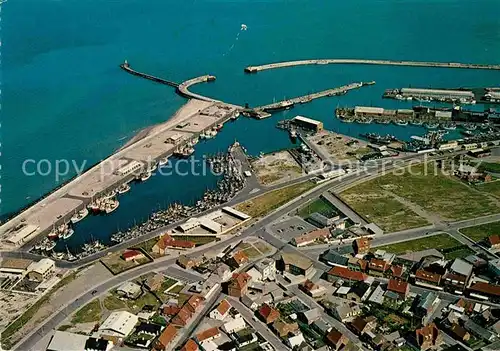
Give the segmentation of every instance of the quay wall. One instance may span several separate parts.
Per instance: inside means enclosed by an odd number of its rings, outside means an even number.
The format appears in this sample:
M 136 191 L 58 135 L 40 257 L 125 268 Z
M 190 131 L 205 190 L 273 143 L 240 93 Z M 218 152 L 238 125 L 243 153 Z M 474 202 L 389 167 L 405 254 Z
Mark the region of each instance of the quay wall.
M 206 75 L 198 77 L 186 81 L 177 86 L 176 92 L 180 95 L 187 98 L 192 99 L 196 99 L 204 101 L 213 102 L 220 102 L 220 101 L 191 92 L 189 90 L 190 87 L 196 84 L 215 81 L 216 77 L 209 75 Z
M 384 60 L 354 59 L 311 59 L 309 60 L 303 60 L 280 62 L 246 67 L 245 72 L 250 73 L 254 73 L 265 70 L 288 67 L 307 65 L 317 65 L 340 64 L 353 64 L 376 65 L 409 66 L 422 67 L 452 68 L 473 69 L 500 70 L 500 64 L 476 64 L 470 63 L 440 62 L 416 61 L 406 61 Z

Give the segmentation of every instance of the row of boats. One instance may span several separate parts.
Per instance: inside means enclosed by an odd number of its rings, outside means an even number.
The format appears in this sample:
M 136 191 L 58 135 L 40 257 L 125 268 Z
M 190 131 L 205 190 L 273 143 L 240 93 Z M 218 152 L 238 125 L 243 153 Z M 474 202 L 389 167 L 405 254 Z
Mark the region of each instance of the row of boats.
M 392 123 L 399 126 L 408 126 L 406 125 L 423 126 L 429 129 L 434 129 L 441 128 L 445 130 L 457 130 L 457 124 L 453 122 L 448 122 L 442 123 L 429 121 L 425 122 L 421 120 L 401 120 L 377 119 L 365 117 L 363 118 L 347 118 L 341 118 L 341 121 L 345 123 L 351 123 L 355 122 L 361 124 L 370 124 L 374 122 L 378 124 L 384 124 L 386 125 Z M 487 123 L 473 124 L 475 123 L 466 123 L 461 125 L 462 129 L 473 131 L 479 128 L 483 130 L 489 129 L 490 125 Z
M 135 225 L 124 232 L 120 231 L 111 236 L 111 242 L 118 243 L 139 237 L 149 232 L 196 215 L 202 212 L 207 211 L 228 201 L 232 198 L 244 187 L 245 179 L 241 173 L 236 161 L 230 153 L 226 154 L 218 154 L 213 156 L 207 157 L 207 161 L 214 171 L 218 173 L 222 173 L 222 178 L 217 183 L 216 189 L 212 190 L 206 190 L 201 199 L 191 206 L 175 203 L 171 204 L 168 208 L 154 212 L 147 221 L 139 225 Z

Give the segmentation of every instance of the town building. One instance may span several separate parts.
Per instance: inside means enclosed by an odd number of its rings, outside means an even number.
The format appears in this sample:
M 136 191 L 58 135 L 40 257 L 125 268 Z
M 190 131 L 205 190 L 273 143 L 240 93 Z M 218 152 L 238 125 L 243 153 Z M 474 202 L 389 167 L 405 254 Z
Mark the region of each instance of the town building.
M 142 251 L 133 249 L 129 249 L 127 250 L 126 250 L 122 253 L 121 258 L 127 262 L 132 261 L 137 261 L 141 259 L 144 259 L 145 257 L 144 253 Z
M 177 331 L 176 327 L 172 324 L 169 324 L 164 330 L 160 336 L 159 337 L 155 345 L 154 349 L 160 351 L 166 350 L 166 349 L 170 347 L 172 342 L 175 338 L 177 335 Z
M 428 291 L 419 296 L 418 302 L 414 309 L 414 315 L 422 320 L 422 324 L 426 324 L 433 313 L 439 305 L 441 301 L 436 293 Z
M 414 338 L 412 341 L 413 345 L 419 350 L 423 351 L 430 350 L 437 350 L 443 341 L 443 337 L 440 331 L 434 323 L 429 324 L 416 330 L 414 334 Z
M 287 345 L 292 349 L 296 349 L 300 347 L 303 344 L 305 344 L 305 340 L 303 334 L 299 332 L 299 333 L 288 338 L 286 340 Z
M 203 307 L 204 299 L 202 296 L 196 295 L 192 295 L 188 300 L 185 305 L 192 313 L 196 313 L 197 312 Z
M 246 328 L 246 324 L 244 320 L 241 316 L 242 315 L 238 315 L 237 317 L 225 323 L 222 328 L 225 332 L 229 334 L 240 331 L 241 330 Z
M 185 255 L 180 255 L 182 256 L 179 256 L 176 262 L 179 266 L 185 269 L 190 269 L 196 266 L 196 261 L 193 259 Z
M 488 237 L 487 242 L 488 247 L 492 249 L 500 249 L 500 235 L 496 234 Z
M 363 255 L 367 254 L 370 250 L 371 245 L 368 237 L 362 237 L 355 240 L 354 240 L 353 244 L 353 248 L 356 255 Z
M 326 336 L 326 339 L 329 346 L 332 347 L 335 351 L 343 349 L 349 342 L 348 338 L 336 329 L 332 328 L 328 333 Z
M 209 341 L 211 341 L 220 337 L 221 335 L 220 330 L 216 327 L 212 327 L 196 334 L 196 339 L 199 343 L 203 343 Z
M 165 255 L 167 248 L 178 249 L 191 249 L 195 247 L 195 243 L 191 241 L 185 240 L 180 240 L 176 239 L 168 234 L 162 236 L 152 248 L 152 253 L 159 255 Z
M 390 279 L 387 288 L 388 291 L 391 291 L 397 294 L 402 301 L 406 300 L 409 294 L 410 289 L 410 285 L 407 282 L 396 279 Z
M 181 349 L 180 351 L 198 351 L 199 349 L 198 345 L 193 339 L 189 339 L 184 345 Z
M 230 257 L 226 263 L 231 267 L 236 268 L 238 268 L 247 263 L 249 260 L 248 256 L 241 250 L 239 250 Z
M 414 280 L 415 278 L 415 284 L 418 285 L 426 287 L 442 289 L 443 288 L 439 288 L 442 276 L 441 275 L 436 273 L 432 273 L 422 269 L 420 269 L 415 272 Z
M 303 283 L 298 286 L 302 290 L 307 294 L 312 297 L 315 298 L 325 295 L 327 291 L 325 287 L 314 283 L 310 280 L 308 279 Z
M 258 314 L 262 321 L 266 324 L 271 324 L 275 321 L 280 317 L 280 312 L 269 305 L 267 304 L 263 304 L 261 308 L 258 310 Z
M 283 253 L 280 259 L 277 263 L 277 268 L 281 271 L 293 274 L 294 275 L 301 275 L 308 276 L 315 271 L 314 269 L 312 261 L 300 255 L 291 253 Z
M 85 350 L 85 345 L 89 337 L 85 335 L 76 334 L 64 331 L 55 331 L 54 335 L 51 338 L 46 350 L 49 351 L 57 351 L 80 350 Z
M 375 258 L 373 258 L 369 261 L 368 266 L 368 271 L 369 275 L 377 276 L 382 277 L 388 271 L 390 267 L 389 263 L 383 260 Z
M 447 289 L 455 292 L 462 293 L 466 286 L 472 274 L 473 266 L 465 261 L 457 258 L 453 262 L 448 271 L 444 276 L 442 281 Z
M 51 277 L 55 271 L 55 262 L 48 258 L 44 258 L 39 261 L 33 263 L 27 268 L 28 272 L 28 279 L 37 282 L 41 282 Z
M 457 340 L 461 342 L 465 343 L 469 340 L 471 336 L 469 332 L 464 328 L 457 323 L 455 323 L 450 327 L 449 331 L 451 336 Z
M 245 295 L 248 289 L 248 284 L 249 284 L 251 280 L 251 276 L 246 273 L 233 273 L 233 275 L 228 285 L 228 295 L 231 296 L 240 298 L 244 295 Z
M 500 285 L 489 284 L 484 282 L 475 282 L 467 289 L 470 296 L 476 298 L 484 300 L 499 301 L 500 299 Z
M 317 308 L 313 308 L 313 309 L 308 310 L 299 314 L 300 319 L 308 325 L 312 324 L 321 318 L 322 314 L 322 313 L 321 309 Z
M 264 259 L 260 261 L 255 264 L 255 269 L 261 274 L 262 278 L 263 281 L 267 280 L 271 281 L 275 280 L 276 272 L 276 264 L 274 260 L 270 258 L 264 258 Z
M 355 318 L 356 316 L 360 315 L 362 311 L 358 304 L 352 303 L 342 303 L 333 307 L 332 312 L 335 318 L 344 323 L 345 322 L 349 322 Z
M 331 234 L 329 228 L 324 228 L 322 229 L 318 229 L 298 236 L 292 239 L 291 244 L 297 247 L 301 247 L 306 246 L 312 244 L 316 242 L 327 242 Z
M 119 344 L 133 331 L 135 327 L 138 322 L 138 317 L 135 315 L 125 311 L 121 311 L 117 312 L 112 312 L 108 318 L 101 325 L 98 330 L 98 334 L 103 338 L 111 341 L 115 344 Z
M 141 295 L 142 291 L 141 287 L 137 284 L 133 282 L 125 282 L 124 284 L 120 285 L 117 289 L 117 293 L 121 296 L 130 299 L 135 299 Z
M 190 308 L 189 309 L 187 305 L 184 305 L 174 317 L 170 322 L 174 325 L 183 327 L 187 325 L 192 318 L 193 317 L 193 313 Z
M 9 276 L 20 277 L 24 276 L 27 272 L 28 268 L 33 262 L 32 260 L 24 259 L 10 258 L 6 258 L 1 261 L 0 266 L 0 274 Z
M 225 299 L 224 298 L 214 310 L 210 312 L 210 318 L 220 320 L 224 320 L 229 314 L 229 312 L 232 306 L 231 307 L 230 303 Z
M 375 328 L 377 324 L 377 320 L 376 317 L 372 316 L 367 317 L 363 318 L 359 316 L 357 316 L 354 320 L 350 322 L 350 328 L 353 332 L 359 336 L 360 336 L 368 332 L 369 332 Z
M 144 286 L 150 291 L 156 291 L 160 289 L 162 285 L 165 280 L 165 277 L 161 274 L 157 273 L 148 277 L 144 282 Z
M 371 289 L 370 285 L 364 282 L 358 282 L 353 286 L 347 294 L 347 299 L 348 299 L 352 301 L 360 302 L 364 301 L 369 297 L 371 292 Z
M 347 268 L 349 263 L 349 258 L 344 256 L 345 255 L 340 254 L 340 252 L 334 249 L 330 249 L 324 253 L 320 255 L 319 260 L 331 266 L 336 266 L 343 267 Z
M 296 125 L 301 128 L 314 131 L 314 132 L 318 132 L 322 130 L 323 130 L 323 122 L 312 119 L 302 116 L 297 116 L 292 119 L 292 123 Z
M 341 278 L 348 281 L 351 284 L 355 282 L 358 282 L 367 280 L 368 276 L 365 274 L 361 272 L 352 271 L 346 268 L 342 267 L 333 267 L 327 274 L 327 279 L 328 281 L 332 281 L 335 277 Z
M 294 321 L 292 322 L 288 322 L 282 319 L 279 319 L 273 323 L 272 328 L 276 333 L 279 336 L 283 338 L 290 334 L 292 334 L 298 331 L 299 329 L 298 323 Z

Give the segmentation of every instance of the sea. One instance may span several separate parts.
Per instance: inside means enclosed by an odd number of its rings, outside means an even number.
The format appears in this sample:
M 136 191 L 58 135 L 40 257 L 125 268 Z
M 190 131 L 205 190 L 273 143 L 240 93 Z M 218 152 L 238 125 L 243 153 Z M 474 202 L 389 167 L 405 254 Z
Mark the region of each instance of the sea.
M 381 99 L 384 89 L 406 87 L 464 87 L 499 86 L 500 71 L 352 65 L 306 66 L 265 71 L 254 75 L 245 74 L 243 70 L 247 65 L 311 58 L 355 58 L 500 64 L 500 0 L 203 0 L 9 0 L 1 5 L 1 170 L 0 215 L 5 219 L 56 188 L 76 174 L 76 167 L 87 168 L 111 154 L 143 128 L 166 121 L 187 100 L 175 94 L 172 88 L 126 74 L 118 67 L 125 59 L 137 70 L 180 82 L 206 73 L 217 76 L 216 82 L 195 86 L 193 91 L 231 103 L 253 106 L 360 81 L 376 81 L 376 85 L 349 92 L 346 96 L 325 98 L 278 113 L 265 121 L 242 118 L 227 124 L 215 139 L 201 143 L 196 148 L 195 157 L 226 150 L 236 139 L 254 156 L 292 147 L 287 134 L 274 126 L 280 120 L 300 115 L 324 121 L 325 128 L 356 137 L 369 131 L 395 135 L 402 139 L 425 134 L 424 128 L 412 126 L 344 124 L 334 116 L 335 107 L 360 105 L 393 108 L 409 108 L 413 103 Z M 131 192 L 121 197 L 119 209 L 107 216 L 91 216 L 76 225 L 75 234 L 67 241 L 70 247 L 78 246 L 92 237 L 106 241 L 110 234 L 146 220 L 151 213 L 174 202 L 193 203 L 205 190 L 215 186 L 217 177 L 209 176 L 155 176 L 145 183 L 134 185 Z M 55 167 L 61 159 L 73 165 L 63 177 L 56 177 Z

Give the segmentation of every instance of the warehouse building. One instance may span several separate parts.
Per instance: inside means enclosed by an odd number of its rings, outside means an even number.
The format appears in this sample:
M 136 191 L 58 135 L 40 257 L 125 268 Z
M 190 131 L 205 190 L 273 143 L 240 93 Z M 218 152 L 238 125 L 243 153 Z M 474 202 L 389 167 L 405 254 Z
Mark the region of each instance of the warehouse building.
M 301 116 L 296 116 L 296 117 L 292 119 L 292 122 L 299 127 L 304 129 L 311 130 L 315 131 L 316 132 L 323 130 L 323 122 Z

